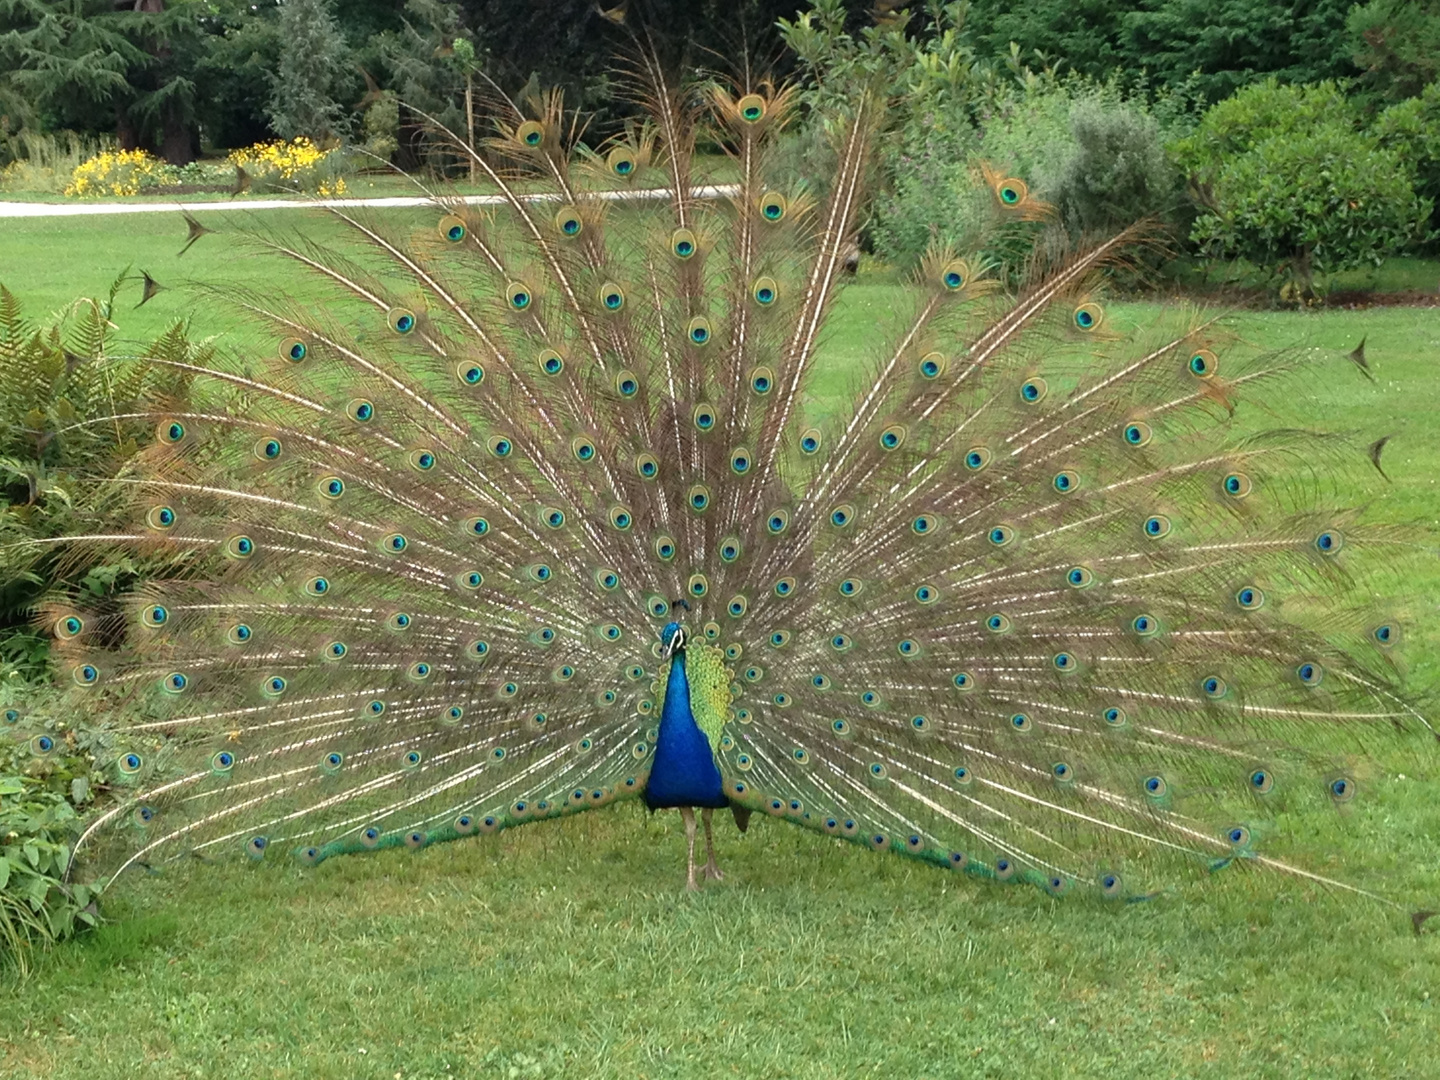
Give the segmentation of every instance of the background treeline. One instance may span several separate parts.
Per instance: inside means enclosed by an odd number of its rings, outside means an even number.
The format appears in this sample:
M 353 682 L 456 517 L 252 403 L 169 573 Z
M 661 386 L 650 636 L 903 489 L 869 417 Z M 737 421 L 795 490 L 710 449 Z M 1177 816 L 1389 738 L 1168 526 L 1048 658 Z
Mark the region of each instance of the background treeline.
M 52 0 L 0 0 L 0 134 L 29 130 L 113 134 L 123 149 L 144 147 L 179 165 L 204 152 L 295 134 L 356 136 L 379 91 L 392 90 L 409 102 L 458 106 L 466 69 L 483 71 L 512 88 L 530 79 L 564 87 L 572 105 L 595 113 L 602 128 L 615 120 L 609 89 L 614 49 L 626 40 L 615 22 L 626 3 L 605 14 L 590 0 Z M 944 5 L 836 0 L 848 31 L 903 18 L 909 9 L 907 36 L 921 39 L 943 25 L 976 58 L 1018 56 L 1037 69 L 1045 68 L 1187 94 L 1195 103 L 1212 104 L 1269 76 L 1289 85 L 1334 80 L 1351 83 L 1371 107 L 1417 95 L 1434 80 L 1440 59 L 1440 7 L 1423 0 L 1156 0 L 1035 0 L 1022 6 L 996 0 Z M 656 0 L 629 5 L 624 25 L 647 27 L 660 47 L 697 65 L 717 66 L 746 52 L 786 74 L 794 58 L 783 49 L 777 20 L 792 20 L 809 5 L 790 0 Z

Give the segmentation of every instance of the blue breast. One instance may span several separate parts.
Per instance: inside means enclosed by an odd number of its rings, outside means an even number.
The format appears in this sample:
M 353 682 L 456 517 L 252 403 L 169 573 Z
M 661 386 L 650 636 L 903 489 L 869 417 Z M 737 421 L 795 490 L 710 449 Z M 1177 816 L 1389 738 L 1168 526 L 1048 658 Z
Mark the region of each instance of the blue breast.
M 720 808 L 729 805 L 723 793 L 721 777 L 708 740 L 695 721 L 690 705 L 688 680 L 685 672 L 684 655 L 683 651 L 677 653 L 671 665 L 650 776 L 644 794 L 645 801 L 653 809 L 672 807 L 699 807 Z

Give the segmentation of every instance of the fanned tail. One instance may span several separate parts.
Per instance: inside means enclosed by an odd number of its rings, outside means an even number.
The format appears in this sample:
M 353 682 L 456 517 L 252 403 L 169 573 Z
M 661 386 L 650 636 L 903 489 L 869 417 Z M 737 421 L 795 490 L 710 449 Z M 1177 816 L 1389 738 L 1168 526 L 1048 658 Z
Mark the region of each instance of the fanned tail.
M 76 851 L 109 874 L 185 852 L 294 850 L 309 863 L 346 851 L 434 842 L 606 804 L 643 791 L 657 738 L 661 627 L 682 601 L 695 643 L 722 649 L 732 677 L 715 751 L 735 806 L 983 877 L 1142 899 L 1182 867 L 1215 868 L 1240 859 L 1336 884 L 1272 825 L 1290 810 L 1328 803 L 1348 814 L 1363 802 L 1368 761 L 1430 726 L 1403 691 L 1396 654 L 1405 612 L 1374 613 L 1364 598 L 1417 551 L 1412 534 L 1325 507 L 1329 481 L 1363 457 L 1339 442 L 1292 429 L 1244 436 L 1232 425 L 1237 400 L 1311 375 L 1307 356 L 1252 356 L 1212 319 L 1181 310 L 1130 336 L 1114 329 L 1096 292 L 1144 229 L 1073 252 L 1041 252 L 1014 298 L 973 253 L 932 250 L 843 410 L 830 413 L 811 394 L 863 202 L 880 100 L 864 96 L 835 124 L 837 169 L 824 200 L 767 183 L 774 140 L 795 107 L 791 91 L 762 82 L 706 86 L 704 100 L 642 64 L 640 98 L 650 117 L 590 152 L 556 94 L 496 99 L 495 134 L 480 148 L 453 141 L 505 203 L 493 214 L 436 192 L 432 232 L 334 207 L 342 246 L 260 233 L 254 243 L 313 283 L 317 298 L 221 290 L 269 339 L 265 354 L 168 361 L 196 378 L 194 403 L 149 411 L 155 442 L 121 485 L 134 503 L 125 525 L 73 541 L 167 554 L 187 570 L 136 591 L 117 613 L 55 596 L 41 614 L 81 708 L 125 704 L 113 775 L 129 794 L 91 824 Z M 706 124 L 739 173 L 733 200 L 697 196 L 692 143 Z M 998 220 L 1043 223 L 1051 213 L 1019 181 L 985 169 Z M 639 182 L 669 187 L 665 204 L 620 208 L 607 195 Z M 1344 886 L 1386 898 L 1382 882 Z

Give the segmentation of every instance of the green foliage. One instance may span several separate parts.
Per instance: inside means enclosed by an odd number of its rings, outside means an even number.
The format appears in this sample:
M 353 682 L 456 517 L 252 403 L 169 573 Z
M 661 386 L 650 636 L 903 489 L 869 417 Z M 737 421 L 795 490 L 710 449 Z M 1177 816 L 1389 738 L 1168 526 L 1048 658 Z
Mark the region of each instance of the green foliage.
M 272 78 L 279 65 L 281 42 L 279 0 L 211 0 L 210 12 L 203 23 L 210 32 L 205 52 L 196 64 L 195 81 L 205 89 L 197 108 L 205 143 L 210 147 L 231 148 L 253 144 L 273 137 L 266 110 Z
M 1352 39 L 1345 22 L 1354 0 L 1153 0 L 1144 4 L 1105 0 L 1040 0 L 1018 5 L 1002 0 L 972 0 L 964 24 L 973 41 L 985 52 L 995 53 L 1016 42 L 1027 55 L 1035 51 L 1086 77 L 1104 81 L 1118 71 L 1130 80 L 1145 72 L 1152 84 L 1173 90 L 1192 84 L 1212 103 L 1270 74 L 1288 82 L 1308 82 L 1353 76 Z
M 392 74 L 396 93 L 408 108 L 430 116 L 452 131 L 463 134 L 467 127 L 464 106 L 465 76 L 475 59 L 474 45 L 464 39 L 457 9 L 441 0 L 406 0 L 403 29 L 381 35 L 377 40 L 379 51 Z M 407 145 L 435 169 L 456 161 L 455 155 L 431 144 L 425 132 L 425 123 L 411 112 L 404 134 Z M 469 63 L 463 47 L 457 52 L 454 44 L 459 39 L 469 46 Z M 401 119 L 397 111 L 395 133 L 400 134 Z
M 1019 98 L 1039 94 L 1053 82 L 1053 71 L 1033 72 L 1014 50 L 999 58 L 980 57 L 963 34 L 964 3 L 930 4 L 923 33 L 913 33 L 908 11 L 852 35 L 847 29 L 847 14 L 842 0 L 815 0 L 811 10 L 779 23 L 784 40 L 795 53 L 806 78 L 800 100 L 817 114 L 827 114 L 865 87 L 890 96 L 883 122 L 889 135 L 879 141 L 879 182 L 869 234 L 879 254 L 902 265 L 914 263 L 934 241 L 953 245 L 974 228 L 976 221 L 968 170 L 980 148 L 980 120 Z M 808 180 L 827 175 L 831 145 L 828 134 L 807 127 L 792 145 L 795 171 Z
M 367 154 L 372 155 L 374 165 L 388 163 L 399 149 L 399 99 L 392 91 L 381 91 L 365 112 L 363 120 L 364 140 L 362 147 Z
M 1060 165 L 1047 193 L 1072 231 L 1095 230 L 1114 231 L 1143 218 L 1165 216 L 1178 200 L 1176 172 L 1166 155 L 1158 121 L 1134 105 L 1106 103 L 1094 95 L 1074 102 L 1068 118 L 1075 149 Z
M 207 9 L 203 0 L 174 0 L 168 5 L 137 5 L 131 10 L 117 10 L 109 0 L 0 0 L 0 60 L 4 60 L 2 82 L 26 98 L 51 127 L 99 130 L 114 125 L 123 148 L 157 149 L 171 163 L 183 164 L 193 159 L 197 90 L 194 70 L 205 50 L 207 34 L 201 20 Z
M 304 136 L 321 145 L 344 139 L 348 132 L 348 116 L 338 97 L 352 87 L 350 51 L 328 0 L 288 0 L 282 5 L 279 24 L 280 53 L 267 112 L 274 130 L 283 140 Z
M 1209 258 L 1244 258 L 1266 269 L 1283 294 L 1304 297 L 1324 287 L 1324 279 L 1335 272 L 1371 263 L 1424 239 L 1432 203 L 1415 195 L 1411 170 L 1399 151 L 1384 147 L 1375 136 L 1357 129 L 1359 116 L 1332 83 L 1308 87 L 1279 86 L 1272 78 L 1212 107 L 1194 133 L 1175 145 L 1176 158 L 1189 176 L 1203 209 L 1191 229 L 1191 239 Z
M 97 919 L 93 902 L 98 890 L 90 886 L 64 883 L 63 878 L 73 844 L 79 834 L 78 815 L 68 799 L 28 776 L 8 775 L 0 767 L 0 970 L 15 969 L 23 976 L 30 967 L 30 955 L 37 946 L 47 947 L 70 936 L 82 925 L 95 925 Z
M 60 318 L 39 326 L 26 318 L 16 297 L 0 282 L 0 489 L 5 499 L 0 511 L 0 654 L 33 679 L 46 656 L 28 624 L 29 610 L 52 582 L 84 580 L 84 588 L 98 596 L 126 586 L 142 568 L 128 560 L 108 564 L 78 552 L 65 559 L 45 539 L 87 531 L 116 512 L 123 499 L 120 485 L 106 484 L 153 435 L 146 423 L 121 417 L 160 400 L 184 401 L 189 392 L 190 376 L 171 365 L 147 363 L 114 346 L 115 295 L 129 275 L 120 276 L 105 298 L 77 300 Z M 175 324 L 139 354 L 170 362 L 203 360 L 210 346 L 190 342 L 185 325 Z
M 0 173 L 0 191 L 62 193 L 76 167 L 110 148 L 109 142 L 68 131 L 46 134 L 29 128 L 6 140 L 0 155 L 11 159 Z
M 1431 225 L 1440 231 L 1440 219 L 1436 213 L 1440 208 L 1440 81 L 1425 87 L 1418 96 L 1397 103 L 1386 108 L 1376 119 L 1373 130 L 1381 145 L 1396 152 L 1405 166 L 1415 177 L 1417 194 L 1433 203 Z
M 1419 95 L 1425 87 L 1440 78 L 1440 6 L 1432 0 L 1371 0 L 1353 5 L 1347 20 L 1347 29 L 1351 36 L 1355 64 L 1363 70 L 1362 83 L 1391 102 Z

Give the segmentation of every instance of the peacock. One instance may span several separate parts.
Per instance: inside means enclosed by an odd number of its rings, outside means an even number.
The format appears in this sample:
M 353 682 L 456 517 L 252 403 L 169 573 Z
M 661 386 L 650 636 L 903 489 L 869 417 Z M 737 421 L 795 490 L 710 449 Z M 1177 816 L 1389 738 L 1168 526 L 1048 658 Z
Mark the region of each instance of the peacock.
M 852 274 L 885 100 L 872 92 L 824 121 L 835 163 L 822 185 L 779 180 L 778 139 L 799 106 L 794 88 L 747 77 L 681 84 L 647 61 L 636 78 L 641 117 L 603 144 L 585 146 L 559 92 L 494 97 L 492 135 L 454 148 L 498 194 L 491 205 L 428 186 L 424 228 L 338 204 L 309 236 L 189 219 L 188 244 L 246 242 L 307 293 L 202 285 L 198 310 L 237 309 L 261 342 L 192 359 L 136 358 L 183 368 L 195 393 L 144 412 L 154 438 L 115 482 L 117 518 L 64 542 L 86 552 L 120 550 L 163 568 L 119 599 L 100 602 L 59 591 L 40 606 L 68 709 L 108 721 L 114 802 L 87 823 L 71 866 L 100 883 L 174 859 L 291 855 L 303 862 L 486 834 L 630 800 L 681 814 L 687 840 L 686 888 L 721 877 L 713 844 L 713 811 L 729 810 L 742 831 L 759 815 L 973 878 L 1131 902 L 1159 895 L 1180 875 L 1246 863 L 1396 902 L 1379 879 L 1350 880 L 1286 831 L 1291 811 L 1362 812 L 1369 765 L 1379 753 L 1431 753 L 1436 733 L 1403 683 L 1401 612 L 1376 607 L 1370 582 L 1423 550 L 1414 533 L 1331 505 L 1335 476 L 1371 465 L 1345 441 L 1294 428 L 1242 434 L 1231 419 L 1244 396 L 1289 392 L 1328 362 L 1311 351 L 1256 352 L 1204 311 L 1176 308 L 1128 331 L 1106 314 L 1101 289 L 1156 242 L 1147 226 L 1073 243 L 1022 179 L 983 165 L 967 248 L 933 247 L 881 321 L 885 342 L 863 365 L 836 366 L 835 298 Z M 726 149 L 732 184 L 700 189 L 693 176 L 697 138 Z M 43 757 L 61 736 L 18 708 L 5 721 Z

